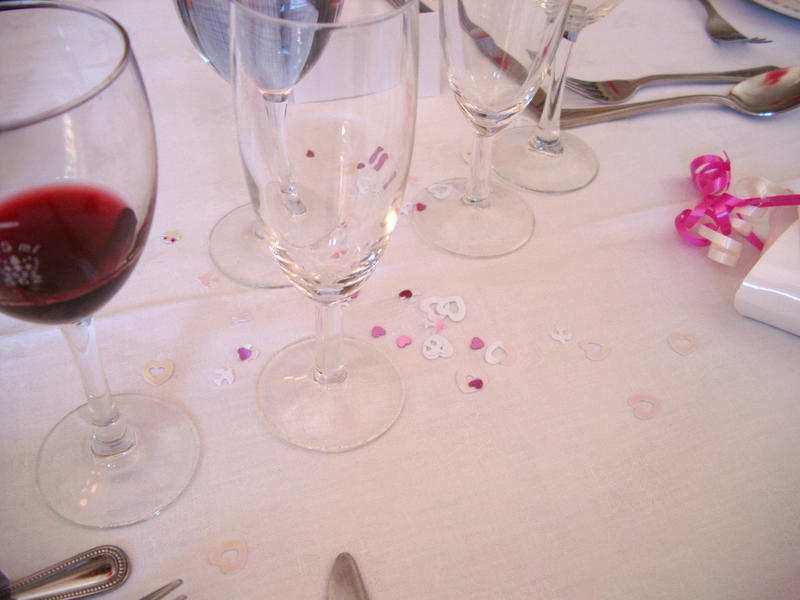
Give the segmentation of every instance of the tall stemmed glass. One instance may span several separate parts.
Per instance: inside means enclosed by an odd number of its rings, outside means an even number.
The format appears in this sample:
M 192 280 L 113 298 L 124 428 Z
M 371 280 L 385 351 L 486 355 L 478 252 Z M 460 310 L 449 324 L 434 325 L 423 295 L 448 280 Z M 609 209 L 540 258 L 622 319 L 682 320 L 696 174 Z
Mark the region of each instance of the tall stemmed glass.
M 529 240 L 534 230 L 534 217 L 524 198 L 509 188 L 490 184 L 491 144 L 494 135 L 508 125 L 531 100 L 539 84 L 541 75 L 561 37 L 567 2 L 549 1 L 545 7 L 534 1 L 499 2 L 495 0 L 441 0 L 440 5 L 440 38 L 447 66 L 448 80 L 459 106 L 474 127 L 475 131 L 468 178 L 449 179 L 430 185 L 416 198 L 413 222 L 421 236 L 436 245 L 453 253 L 475 257 L 499 256 L 516 250 Z
M 0 10 L 0 122 L 0 312 L 34 322 L 59 324 L 75 359 L 85 388 L 86 403 L 68 414 L 49 432 L 37 454 L 37 484 L 48 506 L 66 519 L 84 525 L 98 527 L 122 526 L 155 516 L 181 494 L 192 478 L 199 460 L 199 432 L 182 408 L 145 395 L 110 395 L 95 341 L 91 315 L 114 295 L 133 270 L 148 236 L 155 206 L 157 161 L 153 124 L 148 101 L 126 31 L 114 20 L 100 12 L 67 4 L 28 2 L 2 2 Z
M 372 345 L 342 335 L 341 304 L 355 293 L 374 270 L 396 224 L 408 174 L 415 124 L 417 90 L 418 0 L 345 0 L 336 23 L 271 15 L 255 0 L 235 0 L 232 9 L 233 81 L 239 145 L 246 178 L 274 257 L 295 288 L 316 302 L 316 337 L 295 342 L 272 356 L 259 377 L 256 399 L 264 419 L 276 436 L 296 445 L 320 451 L 337 452 L 365 444 L 392 427 L 404 404 L 404 383 L 394 365 Z M 286 186 L 287 166 L 293 177 L 291 189 Z M 316 51 L 325 48 L 311 70 Z
M 209 254 L 216 267 L 229 278 L 238 283 L 257 288 L 274 288 L 287 287 L 289 283 L 274 261 L 270 257 L 269 245 L 253 207 L 250 203 L 236 207 L 219 219 L 209 235 Z M 202 59 L 213 67 L 216 72 L 228 82 L 231 78 L 230 51 L 230 0 L 175 0 L 175 4 L 185 29 Z M 324 0 L 254 0 L 251 5 L 266 13 L 300 19 L 313 15 L 317 21 L 328 22 L 336 20 L 341 3 Z M 313 64 L 313 57 L 309 57 L 308 68 Z M 291 179 L 287 173 L 287 182 Z
M 535 125 L 511 128 L 498 136 L 493 170 L 504 179 L 529 190 L 545 192 L 565 192 L 580 189 L 593 181 L 599 171 L 599 163 L 592 149 L 577 136 L 560 131 L 561 106 L 568 65 L 574 43 L 582 29 L 607 15 L 622 0 L 574 0 L 565 27 L 564 40 L 554 60 L 545 73 L 545 87 L 547 94 L 540 118 Z M 545 3 L 550 0 L 538 0 Z

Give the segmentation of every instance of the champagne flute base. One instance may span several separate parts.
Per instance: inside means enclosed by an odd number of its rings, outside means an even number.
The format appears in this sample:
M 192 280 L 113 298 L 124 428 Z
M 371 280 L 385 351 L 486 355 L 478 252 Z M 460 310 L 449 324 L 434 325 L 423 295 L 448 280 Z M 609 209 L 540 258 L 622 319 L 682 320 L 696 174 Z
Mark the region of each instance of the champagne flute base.
M 520 248 L 532 237 L 535 225 L 534 215 L 524 199 L 515 191 L 493 184 L 487 206 L 470 205 L 464 201 L 466 178 L 457 178 L 436 183 L 427 187 L 415 200 L 412 220 L 417 231 L 424 239 L 441 248 L 455 254 L 472 257 L 493 257 L 508 254 Z
M 256 217 L 251 204 L 240 206 L 223 216 L 215 225 L 209 237 L 209 254 L 216 267 L 228 278 L 239 284 L 255 288 L 282 288 L 291 285 L 278 266 L 269 249 L 267 241 L 256 236 Z
M 533 148 L 529 142 L 535 134 L 535 127 L 514 127 L 498 134 L 494 147 L 494 170 L 502 179 L 526 190 L 541 192 L 566 192 L 578 190 L 590 184 L 595 178 L 599 169 L 598 161 L 592 149 L 579 138 L 571 134 L 562 132 L 560 136 L 562 151 L 558 154 L 553 154 Z
M 41 495 L 52 510 L 69 521 L 89 527 L 104 528 L 130 525 L 156 516 L 179 497 L 193 479 L 200 457 L 199 434 L 193 422 L 183 409 L 155 398 L 142 395 L 113 395 L 114 402 L 128 425 L 134 432 L 137 441 L 130 450 L 111 457 L 96 456 L 91 449 L 91 436 L 94 429 L 90 421 L 88 405 L 83 405 L 66 415 L 47 435 L 37 456 L 37 482 Z
M 279 438 L 294 445 L 321 452 L 340 452 L 360 447 L 374 440 L 391 428 L 401 413 L 405 400 L 404 384 L 400 374 L 388 358 L 370 344 L 346 336 L 342 342 L 342 351 L 348 375 L 341 383 L 323 384 L 316 382 L 313 375 L 315 340 L 311 338 L 301 340 L 282 349 L 269 360 L 262 372 L 257 383 L 257 403 L 262 416 L 270 430 Z

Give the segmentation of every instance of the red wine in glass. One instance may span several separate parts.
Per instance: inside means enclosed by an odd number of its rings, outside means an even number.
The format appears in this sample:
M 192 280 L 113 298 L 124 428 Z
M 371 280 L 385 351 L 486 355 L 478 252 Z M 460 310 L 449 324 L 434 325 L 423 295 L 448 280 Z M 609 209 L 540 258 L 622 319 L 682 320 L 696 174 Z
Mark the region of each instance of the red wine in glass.
M 143 247 L 149 228 L 149 221 L 137 231 L 137 219 L 133 210 L 112 191 L 90 184 L 63 182 L 27 189 L 0 200 L 0 310 L 14 317 L 42 323 L 60 323 L 76 321 L 93 313 L 113 296 L 130 274 Z

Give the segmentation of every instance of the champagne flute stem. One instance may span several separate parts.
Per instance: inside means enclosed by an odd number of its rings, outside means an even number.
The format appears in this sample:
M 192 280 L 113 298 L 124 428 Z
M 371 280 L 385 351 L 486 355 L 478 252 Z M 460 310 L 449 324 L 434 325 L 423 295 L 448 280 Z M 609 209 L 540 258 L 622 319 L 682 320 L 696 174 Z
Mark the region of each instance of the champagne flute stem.
M 344 382 L 347 376 L 342 351 L 342 344 L 343 338 L 341 305 L 338 303 L 330 304 L 316 303 L 316 309 L 315 330 L 316 334 L 315 343 L 315 358 L 314 381 L 324 385 Z
M 93 454 L 100 456 L 112 456 L 129 450 L 135 444 L 135 436 L 120 414 L 112 399 L 97 347 L 92 316 L 75 323 L 63 326 L 61 330 L 75 359 L 83 384 L 92 424 L 94 427 L 91 444 Z
M 534 150 L 556 156 L 564 152 L 560 139 L 560 117 L 566 78 L 567 68 L 574 44 L 577 39 L 579 30 L 573 31 L 565 31 L 561 42 L 557 51 L 545 72 L 544 81 L 547 92 L 545 102 L 542 108 L 542 113 L 536 126 L 536 133 L 530 140 L 529 144 Z
M 467 205 L 485 207 L 489 205 L 489 196 L 490 190 L 489 179 L 492 166 L 491 147 L 492 139 L 491 134 L 476 131 L 473 141 L 470 164 L 470 169 L 463 200 Z

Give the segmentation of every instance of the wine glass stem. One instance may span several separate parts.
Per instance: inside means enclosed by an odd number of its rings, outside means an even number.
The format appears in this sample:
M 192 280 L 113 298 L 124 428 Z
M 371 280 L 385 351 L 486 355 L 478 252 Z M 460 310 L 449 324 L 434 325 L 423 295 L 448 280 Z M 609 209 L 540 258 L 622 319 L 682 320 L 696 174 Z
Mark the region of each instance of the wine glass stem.
M 550 64 L 545 71 L 545 85 L 547 92 L 545 101 L 540 118 L 536 126 L 536 132 L 529 142 L 530 146 L 535 150 L 556 156 L 564 152 L 560 139 L 560 116 L 568 63 L 570 58 L 573 46 L 577 38 L 579 30 L 565 31 L 561 42 Z
M 347 376 L 342 351 L 342 343 L 343 339 L 341 305 L 316 303 L 315 342 L 315 359 L 314 380 L 318 383 L 326 385 L 344 382 Z
M 93 454 L 100 456 L 111 456 L 128 450 L 135 444 L 135 435 L 125 422 L 112 400 L 96 343 L 92 316 L 75 323 L 63 326 L 61 330 L 75 359 L 83 384 L 92 424 L 94 428 L 91 443 Z
M 275 149 L 276 159 L 278 160 L 280 185 L 283 203 L 293 217 L 305 214 L 306 209 L 299 197 L 290 167 L 288 149 L 286 138 L 286 122 L 287 100 L 285 96 L 265 97 L 266 110 L 270 124 L 274 131 Z
M 490 190 L 489 179 L 491 171 L 492 135 L 483 132 L 476 131 L 473 142 L 471 154 L 469 175 L 463 200 L 467 205 L 485 207 L 489 205 L 489 196 Z

